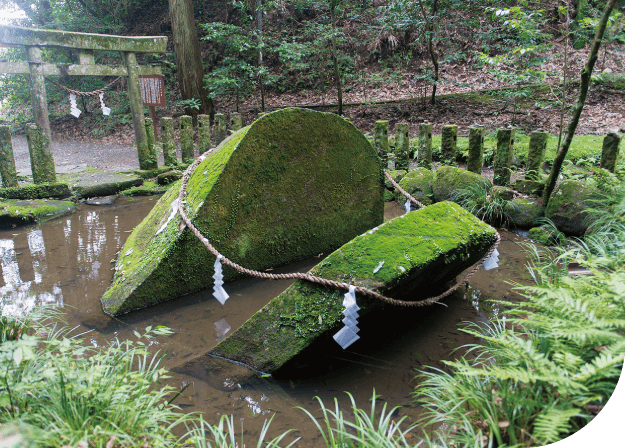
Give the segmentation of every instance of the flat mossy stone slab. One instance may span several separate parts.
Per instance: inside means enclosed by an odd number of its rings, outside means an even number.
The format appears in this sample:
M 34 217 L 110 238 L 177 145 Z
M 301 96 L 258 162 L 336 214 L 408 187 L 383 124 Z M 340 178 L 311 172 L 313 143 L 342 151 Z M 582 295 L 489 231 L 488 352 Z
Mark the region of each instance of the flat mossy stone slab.
M 418 295 L 421 291 L 450 280 L 483 257 L 496 240 L 496 231 L 453 202 L 441 202 L 384 223 L 376 229 L 355 238 L 334 252 L 310 271 L 314 275 L 359 286 L 363 286 L 391 297 L 418 300 L 426 298 Z M 242 362 L 264 372 L 274 372 L 318 338 L 331 335 L 343 326 L 342 302 L 345 291 L 335 289 L 304 281 L 297 281 L 272 300 L 239 328 L 210 351 L 211 354 Z M 356 293 L 360 316 L 379 306 L 382 301 Z
M 69 201 L 47 200 L 43 199 L 23 200 L 8 199 L 0 201 L 0 228 L 9 228 L 33 223 L 46 221 L 75 211 L 76 203 Z
M 143 179 L 135 174 L 120 172 L 106 172 L 96 169 L 91 168 L 87 170 L 79 173 L 63 175 L 58 175 L 62 180 L 68 183 L 80 198 L 92 197 L 109 196 L 135 186 L 139 186 L 143 183 Z
M 72 194 L 67 183 L 37 184 L 25 183 L 18 186 L 19 187 L 3 188 L 5 187 L 0 188 L 0 197 L 8 199 L 37 199 L 50 198 L 65 199 L 71 197 Z
M 188 216 L 201 233 L 225 256 L 247 268 L 261 270 L 336 249 L 356 236 L 382 223 L 384 210 L 383 195 L 384 185 L 380 159 L 363 134 L 350 123 L 337 115 L 294 108 L 270 113 L 232 135 L 203 160 L 189 179 L 186 204 Z M 172 205 L 178 194 L 181 181 L 176 181 L 151 212 L 129 237 L 119 255 L 112 284 L 102 298 L 104 310 L 113 315 L 144 307 L 211 286 L 215 258 L 184 225 Z M 223 275 L 227 280 L 241 274 L 227 267 Z

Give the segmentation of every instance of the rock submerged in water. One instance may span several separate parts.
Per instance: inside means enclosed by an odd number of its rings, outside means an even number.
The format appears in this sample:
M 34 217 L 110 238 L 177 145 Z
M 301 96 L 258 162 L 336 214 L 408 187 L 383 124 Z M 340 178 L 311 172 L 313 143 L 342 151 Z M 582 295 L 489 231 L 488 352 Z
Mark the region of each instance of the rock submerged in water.
M 454 203 L 441 202 L 389 221 L 375 229 L 355 238 L 331 254 L 311 271 L 312 275 L 368 288 L 385 295 L 397 298 L 420 300 L 419 292 L 452 279 L 461 272 L 481 259 L 496 240 L 496 231 Z M 242 362 L 264 372 L 273 372 L 320 337 L 341 329 L 343 291 L 304 281 L 297 281 L 255 314 L 241 327 L 211 350 L 211 354 Z M 356 293 L 360 316 L 383 303 L 379 300 Z
M 265 115 L 251 125 L 240 130 L 225 141 L 198 166 L 188 182 L 186 205 L 188 216 L 199 230 L 223 255 L 248 268 L 262 270 L 305 257 L 333 250 L 383 221 L 383 183 L 380 159 L 363 134 L 347 121 L 337 115 L 292 108 Z M 181 184 L 178 180 L 159 201 L 151 212 L 129 237 L 117 260 L 113 282 L 102 298 L 104 310 L 110 314 L 117 315 L 212 286 L 214 257 L 183 224 L 174 204 Z M 231 279 L 238 273 L 225 267 L 224 278 Z

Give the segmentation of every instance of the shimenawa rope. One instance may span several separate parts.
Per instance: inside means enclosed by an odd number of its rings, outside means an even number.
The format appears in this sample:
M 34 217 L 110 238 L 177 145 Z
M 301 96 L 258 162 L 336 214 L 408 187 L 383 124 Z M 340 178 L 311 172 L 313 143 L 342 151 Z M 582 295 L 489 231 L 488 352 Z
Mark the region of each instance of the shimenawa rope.
M 83 97 L 92 96 L 97 96 L 101 93 L 105 92 L 107 90 L 121 79 L 122 77 L 117 78 L 102 88 L 100 89 L 89 92 L 83 92 L 71 89 L 47 77 L 45 77 L 46 80 L 65 91 L 69 93 L 74 95 Z
M 185 205 L 186 188 L 191 175 L 197 167 L 215 148 L 211 148 L 191 164 L 184 172 L 178 198 L 178 211 L 186 225 L 213 255 L 217 256 L 222 255 L 221 262 L 226 265 L 248 275 L 259 278 L 274 280 L 296 279 L 310 281 L 324 286 L 348 290 L 350 285 L 346 283 L 326 279 L 307 273 L 296 273 L 274 274 L 248 269 L 234 262 L 218 252 L 193 224 L 186 214 Z M 478 271 L 499 245 L 500 235 L 496 231 L 496 241 L 487 253 L 465 276 L 462 280 L 443 293 L 437 296 L 418 301 L 404 301 L 390 298 L 362 286 L 355 286 L 356 292 L 378 299 L 390 304 L 408 307 L 420 307 L 433 304 L 446 297 L 463 285 Z M 391 183 L 396 188 L 413 203 L 420 207 L 425 206 L 414 198 L 398 185 L 386 171 L 384 171 L 386 177 Z

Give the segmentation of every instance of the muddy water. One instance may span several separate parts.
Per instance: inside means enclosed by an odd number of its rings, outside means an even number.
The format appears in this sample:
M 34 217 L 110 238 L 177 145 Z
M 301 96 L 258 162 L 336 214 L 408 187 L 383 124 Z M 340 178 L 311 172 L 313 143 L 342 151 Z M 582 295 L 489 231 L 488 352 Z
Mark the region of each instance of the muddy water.
M 243 427 L 244 437 L 251 441 L 257 436 L 264 420 L 275 414 L 270 436 L 294 427 L 299 430 L 292 434 L 303 437 L 303 445 L 319 446 L 322 442 L 311 420 L 296 405 L 318 413 L 317 395 L 329 406 L 336 396 L 343 411 L 349 411 L 349 399 L 343 391 L 349 391 L 361 407 L 367 407 L 374 388 L 379 400 L 391 406 L 403 405 L 398 414 L 416 420 L 419 410 L 411 405 L 411 394 L 416 384 L 416 370 L 429 366 L 444 368 L 442 360 L 454 358 L 456 347 L 476 341 L 457 330 L 462 321 L 486 322 L 500 311 L 488 304 L 487 298 L 514 298 L 511 282 L 528 282 L 524 267 L 525 260 L 519 244 L 524 238 L 504 231 L 500 248 L 500 267 L 491 271 L 482 270 L 473 277 L 468 288 L 463 288 L 439 305 L 414 309 L 389 307 L 385 311 L 361 320 L 361 339 L 345 351 L 334 343 L 318 344 L 295 359 L 277 377 L 267 378 L 242 366 L 204 355 L 213 346 L 289 285 L 289 281 L 264 281 L 248 278 L 226 285 L 231 298 L 223 307 L 205 291 L 115 318 L 102 313 L 100 299 L 112 278 L 114 261 L 126 238 L 153 206 L 157 198 L 122 199 L 109 206 L 80 205 L 78 213 L 40 225 L 0 231 L 1 303 L 6 310 L 28 310 L 38 305 L 54 304 L 64 308 L 71 335 L 80 336 L 85 343 L 100 346 L 133 337 L 133 330 L 141 332 L 149 325 L 166 325 L 174 331 L 173 335 L 155 339 L 150 348 L 164 354 L 163 366 L 174 371 L 170 383 L 176 387 L 191 384 L 175 402 L 186 412 L 199 412 L 213 424 L 223 414 L 234 414 L 236 428 Z M 309 270 L 321 258 L 311 258 L 275 271 Z M 386 220 L 403 213 L 402 207 L 387 204 Z

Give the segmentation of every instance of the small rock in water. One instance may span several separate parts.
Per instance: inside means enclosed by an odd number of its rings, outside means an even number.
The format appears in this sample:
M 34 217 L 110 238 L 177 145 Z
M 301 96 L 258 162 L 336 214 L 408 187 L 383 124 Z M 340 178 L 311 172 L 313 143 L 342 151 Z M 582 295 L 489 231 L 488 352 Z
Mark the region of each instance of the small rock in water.
M 99 206 L 102 205 L 109 205 L 113 204 L 116 198 L 116 195 L 112 195 L 108 196 L 100 197 L 89 198 L 86 200 L 86 204 L 91 205 Z

